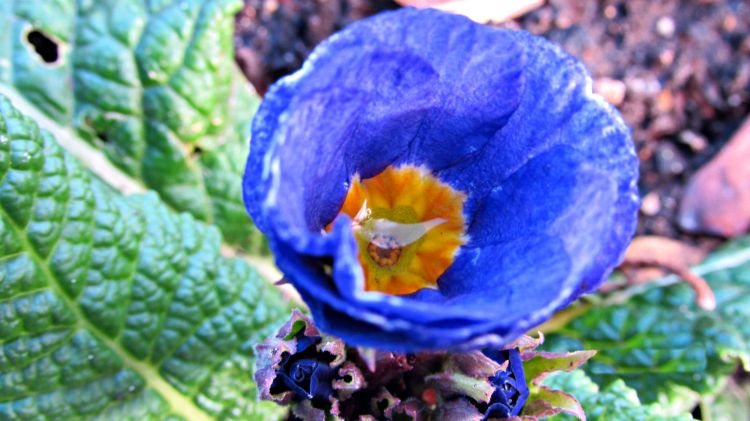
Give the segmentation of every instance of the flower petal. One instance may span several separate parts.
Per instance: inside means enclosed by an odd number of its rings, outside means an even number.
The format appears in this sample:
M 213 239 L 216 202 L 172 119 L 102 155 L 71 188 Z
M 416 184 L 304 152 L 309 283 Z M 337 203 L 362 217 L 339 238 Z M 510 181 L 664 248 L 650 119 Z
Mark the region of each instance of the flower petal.
M 320 328 L 355 344 L 403 352 L 440 348 L 474 349 L 508 343 L 584 292 L 596 288 L 620 260 L 634 229 L 638 202 L 636 186 L 638 164 L 628 132 L 617 112 L 591 92 L 591 81 L 580 63 L 543 39 L 525 33 L 480 26 L 465 19 L 435 11 L 404 9 L 357 22 L 319 46 L 299 72 L 282 80 L 270 89 L 253 123 L 253 138 L 245 176 L 244 196 L 251 216 L 268 236 L 279 267 L 300 292 Z M 337 215 L 355 174 L 365 179 L 400 163 L 421 166 L 468 197 L 464 209 L 468 242 L 460 249 L 452 265 L 438 280 L 439 289 L 424 289 L 404 297 L 366 291 L 351 219 Z M 328 232 L 323 230 L 336 218 Z

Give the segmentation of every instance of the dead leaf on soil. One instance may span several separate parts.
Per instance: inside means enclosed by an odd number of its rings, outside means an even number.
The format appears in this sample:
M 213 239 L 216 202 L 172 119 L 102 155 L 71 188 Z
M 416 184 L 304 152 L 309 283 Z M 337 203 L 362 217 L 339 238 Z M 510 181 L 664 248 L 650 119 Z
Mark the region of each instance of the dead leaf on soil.
M 669 262 L 669 266 L 681 266 L 687 268 L 699 264 L 705 257 L 707 253 L 703 250 L 689 245 L 680 241 L 658 236 L 637 236 L 631 243 L 626 252 L 625 258 L 625 262 L 639 262 L 648 261 Z
M 682 199 L 679 217 L 679 225 L 687 231 L 707 233 L 727 237 L 735 237 L 747 232 L 750 227 L 750 118 L 747 118 L 722 151 L 692 177 L 688 184 Z
M 706 255 L 705 251 L 673 239 L 655 236 L 641 236 L 635 238 L 627 250 L 621 268 L 622 273 L 626 276 L 631 284 L 637 284 L 647 282 L 656 279 L 665 275 L 664 270 L 676 274 L 692 287 L 696 293 L 696 302 L 702 309 L 711 310 L 715 308 L 716 302 L 713 292 L 705 280 L 701 277 L 690 271 L 690 267 L 699 264 Z

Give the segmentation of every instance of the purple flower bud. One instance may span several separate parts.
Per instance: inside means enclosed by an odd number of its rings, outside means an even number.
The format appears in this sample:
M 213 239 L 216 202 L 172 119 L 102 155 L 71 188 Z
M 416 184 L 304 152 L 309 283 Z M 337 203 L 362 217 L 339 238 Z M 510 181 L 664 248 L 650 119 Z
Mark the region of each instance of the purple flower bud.
M 522 361 L 518 348 L 496 351 L 485 351 L 485 354 L 502 365 L 506 365 L 505 369 L 498 370 L 489 380 L 495 389 L 485 411 L 483 420 L 498 418 L 500 419 L 518 415 L 523 407 L 529 395 L 529 391 L 524 374 Z

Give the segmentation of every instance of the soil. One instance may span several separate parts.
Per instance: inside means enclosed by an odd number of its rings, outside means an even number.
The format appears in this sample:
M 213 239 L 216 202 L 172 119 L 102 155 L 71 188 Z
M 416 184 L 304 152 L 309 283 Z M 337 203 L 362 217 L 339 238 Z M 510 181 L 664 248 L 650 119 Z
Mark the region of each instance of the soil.
M 245 0 L 245 7 L 236 17 L 235 43 L 238 63 L 247 77 L 259 93 L 263 94 L 272 82 L 300 68 L 303 61 L 316 45 L 333 33 L 354 21 L 387 9 L 394 9 L 399 7 L 395 2 L 388 0 Z
M 692 0 L 631 0 L 588 2 L 572 0 L 551 0 L 544 6 L 505 26 L 519 27 L 544 36 L 583 60 L 595 80 L 624 84 L 625 96 L 618 108 L 631 128 L 641 162 L 640 188 L 643 199 L 638 233 L 666 236 L 709 247 L 717 243 L 709 238 L 689 235 L 681 231 L 677 221 L 677 212 L 685 185 L 690 176 L 715 155 L 747 116 L 750 106 L 750 4 L 745 0 L 704 1 Z
M 722 239 L 684 233 L 677 224 L 677 213 L 686 181 L 723 146 L 750 111 L 750 3 L 746 0 L 622 0 L 602 1 L 550 0 L 543 6 L 516 20 L 497 25 L 524 29 L 547 38 L 584 61 L 595 80 L 596 89 L 615 103 L 632 129 L 641 162 L 641 193 L 643 198 L 638 233 L 664 236 L 684 241 L 707 249 L 721 243 Z M 297 69 L 314 46 L 327 36 L 351 22 L 379 11 L 399 7 L 390 0 L 246 0 L 246 7 L 237 17 L 236 43 L 238 60 L 249 79 L 261 93 L 276 79 Z

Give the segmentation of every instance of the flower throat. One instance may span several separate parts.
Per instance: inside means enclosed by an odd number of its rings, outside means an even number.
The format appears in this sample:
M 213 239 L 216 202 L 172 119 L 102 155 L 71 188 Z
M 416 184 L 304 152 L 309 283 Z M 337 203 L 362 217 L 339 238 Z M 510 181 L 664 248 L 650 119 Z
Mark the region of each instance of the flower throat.
M 359 259 L 365 276 L 365 290 L 382 292 L 390 294 L 409 294 L 423 288 L 436 288 L 438 279 L 452 263 L 459 247 L 465 243 L 463 209 L 465 195 L 443 183 L 423 168 L 412 166 L 393 167 L 389 166 L 383 172 L 362 181 L 357 175 L 353 179 L 340 213 L 351 216 L 359 250 Z

